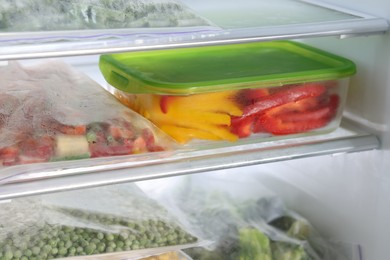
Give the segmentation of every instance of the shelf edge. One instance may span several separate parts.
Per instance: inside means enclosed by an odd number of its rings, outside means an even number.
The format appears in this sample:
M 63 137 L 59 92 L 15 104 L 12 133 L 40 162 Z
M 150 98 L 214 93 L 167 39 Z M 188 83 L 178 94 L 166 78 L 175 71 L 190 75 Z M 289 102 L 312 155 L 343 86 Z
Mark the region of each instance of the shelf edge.
M 380 147 L 379 139 L 374 135 L 367 134 L 362 135 L 338 138 L 331 140 L 311 141 L 294 145 L 290 144 L 267 148 L 260 148 L 257 150 L 244 151 L 218 154 L 213 156 L 208 155 L 189 158 L 180 158 L 176 161 L 172 161 L 161 164 L 138 167 L 130 169 L 118 169 L 110 171 L 90 173 L 26 182 L 7 184 L 0 187 L 0 200 L 7 200 L 20 197 L 57 192 L 115 184 L 170 177 L 181 175 L 253 165 L 294 159 L 333 154 L 338 154 L 362 151 L 376 149 Z
M 64 43 L 62 50 L 59 50 L 58 43 L 54 44 L 44 44 L 12 46 L 13 50 L 9 48 L 2 53 L 0 51 L 0 61 L 11 60 L 62 57 L 76 56 L 95 55 L 109 53 L 128 52 L 175 48 L 215 45 L 247 42 L 305 38 L 314 37 L 318 37 L 337 36 L 341 38 L 352 36 L 378 34 L 384 33 L 389 30 L 389 24 L 387 20 L 382 18 L 366 18 L 363 20 L 345 20 L 329 22 L 279 26 L 262 27 L 239 29 L 222 30 L 218 32 L 212 31 L 203 33 L 199 35 L 195 33 L 192 37 L 181 38 L 173 34 L 161 38 L 157 37 L 153 37 L 149 40 L 140 38 L 134 39 L 123 39 L 120 41 L 117 39 L 110 41 L 103 40 L 94 42 L 95 47 L 91 48 L 84 48 L 78 47 L 72 43 Z M 36 50 L 37 45 L 40 49 L 42 50 Z M 83 42 L 79 43 L 84 47 Z M 29 50 L 33 45 L 34 49 Z M 122 42 L 120 46 L 118 42 Z

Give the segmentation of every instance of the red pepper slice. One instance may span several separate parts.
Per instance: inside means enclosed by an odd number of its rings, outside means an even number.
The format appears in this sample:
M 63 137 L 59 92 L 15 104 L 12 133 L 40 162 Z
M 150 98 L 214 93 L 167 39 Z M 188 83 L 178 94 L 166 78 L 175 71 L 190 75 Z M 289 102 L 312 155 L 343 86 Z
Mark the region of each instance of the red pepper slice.
M 280 135 L 300 133 L 305 132 L 322 127 L 328 124 L 335 115 L 337 113 L 337 109 L 339 105 L 339 96 L 334 94 L 330 96 L 327 104 L 323 106 L 313 110 L 302 112 L 286 112 L 279 114 L 275 113 L 271 110 L 267 112 L 260 116 L 257 122 L 265 131 L 271 133 L 275 135 Z
M 149 129 L 146 128 L 142 130 L 142 137 L 145 141 L 147 150 L 151 152 L 163 151 L 164 149 L 164 148 L 156 144 L 155 138 L 153 132 Z
M 166 114 L 168 111 L 169 106 L 172 101 L 171 100 L 175 98 L 174 96 L 164 95 L 160 97 L 160 108 L 163 113 Z
M 125 144 L 127 145 L 122 144 L 114 145 L 109 145 L 98 143 L 93 143 L 88 145 L 91 153 L 91 157 L 115 156 L 118 155 L 127 155 L 132 153 L 133 145 L 130 143 Z
M 231 120 L 230 131 L 234 134 L 235 134 L 240 138 L 248 137 L 252 132 L 252 127 L 255 117 L 253 114 L 252 116 L 242 117 L 232 117 Z
M 243 112 L 243 116 L 247 116 L 264 112 L 272 108 L 280 106 L 287 103 L 294 102 L 307 98 L 320 96 L 326 92 L 326 87 L 319 83 L 308 83 L 310 84 L 299 85 L 290 87 L 286 87 L 272 94 L 261 99 L 252 105 L 245 107 Z
M 15 146 L 8 146 L 10 147 L 5 147 L 0 149 L 0 164 L 2 163 L 3 166 L 10 166 L 16 164 L 19 154 L 19 149 Z
M 258 88 L 256 89 L 247 89 L 241 90 L 238 94 L 236 99 L 238 102 L 239 103 L 245 106 L 250 105 L 255 103 L 261 99 L 269 95 L 270 93 L 269 89 L 267 88 Z

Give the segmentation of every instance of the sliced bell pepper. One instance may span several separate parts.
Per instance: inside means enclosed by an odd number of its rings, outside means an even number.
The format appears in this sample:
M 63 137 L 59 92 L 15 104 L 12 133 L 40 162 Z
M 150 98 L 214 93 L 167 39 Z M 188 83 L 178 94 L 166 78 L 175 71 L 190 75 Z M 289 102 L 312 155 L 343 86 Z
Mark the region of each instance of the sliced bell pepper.
M 271 110 L 265 113 L 259 117 L 256 124 L 260 124 L 262 128 L 267 132 L 271 133 L 275 135 L 280 135 L 300 133 L 309 131 L 315 129 L 320 128 L 328 124 L 337 113 L 337 109 L 339 105 L 339 96 L 334 94 L 330 96 L 327 104 L 315 109 L 307 111 L 301 112 L 290 112 L 276 113 Z
M 118 145 L 109 145 L 101 143 L 91 143 L 90 145 L 89 143 L 89 148 L 91 155 L 92 158 L 96 157 L 109 156 L 124 155 L 131 154 L 133 150 L 133 146 L 132 144 L 122 145 L 124 144 Z
M 250 115 L 252 116 L 240 117 L 232 117 L 230 129 L 232 133 L 236 134 L 239 138 L 242 138 L 250 136 L 252 132 L 252 127 L 255 119 L 255 115 Z
M 272 108 L 280 106 L 287 103 L 294 102 L 307 98 L 320 96 L 325 93 L 327 89 L 324 85 L 317 83 L 309 83 L 311 84 L 298 85 L 284 88 L 276 92 L 261 99 L 255 103 L 244 108 L 243 112 L 243 116 L 247 116 L 264 112 Z
M 230 131 L 227 127 L 223 126 L 212 125 L 204 126 L 200 128 L 190 128 L 174 125 L 162 125 L 160 128 L 167 133 L 176 140 L 182 143 L 184 143 L 192 139 L 220 140 L 236 141 L 239 137 L 235 134 L 230 132 Z
M 236 95 L 238 91 L 224 91 L 220 92 L 212 93 L 196 94 L 188 96 L 161 96 L 160 103 L 160 108 L 163 113 L 168 113 L 174 110 L 186 111 L 211 112 L 225 113 L 231 115 L 238 116 L 242 114 L 242 111 L 236 101 Z
M 256 102 L 270 94 L 270 92 L 269 88 L 257 88 L 255 89 L 245 89 L 240 91 L 237 95 L 237 96 L 236 100 L 241 104 L 245 106 L 256 103 Z
M 175 96 L 172 96 L 164 95 L 160 97 L 160 108 L 163 113 L 167 113 L 168 111 L 168 109 L 170 105 L 173 101 L 175 98 Z
M 198 139 L 217 140 L 221 140 L 221 138 L 210 132 L 205 131 L 200 129 L 194 129 L 188 128 L 172 125 L 163 125 L 162 127 L 161 125 L 161 130 L 171 136 L 178 142 L 183 144 L 188 142 L 193 139 Z
M 156 144 L 155 137 L 153 133 L 150 129 L 145 128 L 145 129 L 142 130 L 142 136 L 145 141 L 147 150 L 152 152 L 159 151 L 163 151 L 164 149 L 164 148 Z
M 5 147 L 0 149 L 0 164 L 1 162 L 3 166 L 10 166 L 16 164 L 19 154 L 19 148 L 16 146 L 8 146 L 10 147 Z

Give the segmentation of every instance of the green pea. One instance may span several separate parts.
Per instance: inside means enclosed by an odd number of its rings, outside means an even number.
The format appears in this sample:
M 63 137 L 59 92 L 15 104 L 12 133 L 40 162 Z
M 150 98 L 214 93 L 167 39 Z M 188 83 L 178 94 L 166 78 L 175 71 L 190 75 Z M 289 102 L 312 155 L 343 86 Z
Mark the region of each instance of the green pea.
M 76 248 L 74 247 L 70 247 L 68 251 L 70 254 L 75 254 L 76 252 Z
M 87 247 L 89 244 L 89 242 L 85 240 L 82 240 L 80 243 L 81 246 L 83 247 Z
M 67 248 L 63 247 L 61 247 L 58 252 L 59 255 L 64 256 L 66 255 L 68 251 Z
M 3 249 L 5 253 L 7 251 L 12 251 L 12 249 L 10 245 L 5 245 Z
M 100 231 L 97 235 L 97 238 L 101 240 L 104 238 L 104 234 L 101 232 Z
M 99 243 L 97 246 L 98 253 L 99 252 L 101 253 L 105 251 L 106 245 L 103 243 Z
M 17 258 L 21 258 L 23 254 L 22 253 L 20 250 L 16 250 L 14 253 L 14 257 Z
M 96 245 L 92 244 L 91 244 L 85 248 L 87 249 L 85 250 L 87 255 L 89 255 L 93 253 L 96 248 Z
M 36 256 L 38 256 L 40 252 L 41 251 L 39 247 L 36 246 L 32 248 L 32 254 Z
M 114 249 L 117 247 L 116 243 L 114 242 L 109 242 L 108 245 L 108 247 L 110 247 Z
M 186 239 L 183 238 L 179 240 L 179 244 L 181 245 L 186 244 L 188 243 Z
M 30 249 L 26 249 L 23 253 L 24 255 L 28 257 L 32 256 L 32 251 Z
M 123 231 L 123 232 L 120 233 L 120 237 L 124 240 L 126 240 L 129 236 L 129 234 L 128 233 Z
M 76 248 L 76 252 L 79 253 L 83 252 L 85 250 L 83 248 L 79 246 L 79 247 Z
M 65 242 L 63 241 L 59 241 L 58 243 L 58 247 L 62 247 L 61 248 L 65 246 Z
M 138 230 L 140 233 L 144 233 L 146 230 L 144 226 L 139 226 Z
M 56 248 L 52 248 L 51 251 L 52 256 L 53 255 L 57 255 L 58 253 L 58 249 Z
M 41 249 L 45 252 L 51 252 L 52 248 L 49 244 L 48 244 L 44 245 L 45 246 Z
M 118 241 L 117 243 L 117 247 L 123 247 L 124 246 L 124 242 L 122 241 Z
M 19 246 L 20 249 L 22 250 L 26 250 L 28 247 L 28 245 L 26 241 L 22 241 Z
M 114 252 L 114 249 L 111 247 L 107 247 L 106 250 L 107 253 Z
M 76 234 L 73 234 L 71 237 L 71 241 L 74 242 L 78 240 L 79 238 L 80 237 Z
M 134 229 L 135 228 L 135 224 L 131 222 L 130 221 L 127 225 L 127 227 L 131 228 L 129 229 Z
M 147 239 L 141 239 L 139 243 L 141 246 L 145 246 L 147 242 Z
M 109 242 L 110 241 L 114 240 L 114 236 L 111 234 L 106 234 L 106 238 Z
M 6 260 L 11 260 L 12 259 L 14 255 L 13 255 L 12 251 L 8 250 L 7 251 L 6 250 L 3 258 Z
M 91 241 L 91 243 L 97 244 L 101 241 L 100 240 L 96 238 L 92 238 Z
M 167 241 L 173 241 L 174 239 L 175 238 L 171 235 L 168 235 L 167 237 Z

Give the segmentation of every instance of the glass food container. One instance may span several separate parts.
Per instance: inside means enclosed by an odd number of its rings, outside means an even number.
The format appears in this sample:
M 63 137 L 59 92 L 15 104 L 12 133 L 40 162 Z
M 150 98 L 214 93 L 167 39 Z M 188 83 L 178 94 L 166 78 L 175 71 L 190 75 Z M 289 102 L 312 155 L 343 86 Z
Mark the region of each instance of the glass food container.
M 113 89 L 112 93 L 123 103 L 148 119 L 180 143 L 186 143 L 194 139 L 221 140 L 235 141 L 255 134 L 260 136 L 282 138 L 330 132 L 339 126 L 349 84 L 349 78 L 356 72 L 355 64 L 348 59 L 293 41 L 271 41 L 213 46 L 182 48 L 101 55 L 99 63 L 100 70 L 106 80 Z

